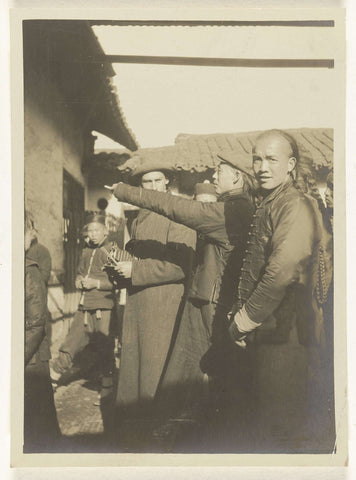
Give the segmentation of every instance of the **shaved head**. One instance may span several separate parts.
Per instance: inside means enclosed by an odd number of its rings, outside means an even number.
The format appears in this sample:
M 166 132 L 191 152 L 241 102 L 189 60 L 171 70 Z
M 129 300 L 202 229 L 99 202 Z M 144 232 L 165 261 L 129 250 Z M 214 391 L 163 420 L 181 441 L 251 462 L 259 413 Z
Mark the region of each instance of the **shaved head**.
M 298 148 L 294 139 L 286 132 L 278 130 L 270 130 L 262 133 L 256 140 L 253 152 L 253 168 L 260 187 L 266 190 L 272 190 L 289 179 L 291 172 L 295 169 L 299 156 Z
M 295 140 L 291 135 L 286 132 L 282 130 L 272 129 L 267 131 L 263 132 L 257 137 L 253 151 L 254 154 L 257 143 L 264 140 L 269 142 L 278 141 L 287 148 L 289 149 L 288 155 L 295 158 L 298 162 L 299 158 L 299 150 L 297 144 Z

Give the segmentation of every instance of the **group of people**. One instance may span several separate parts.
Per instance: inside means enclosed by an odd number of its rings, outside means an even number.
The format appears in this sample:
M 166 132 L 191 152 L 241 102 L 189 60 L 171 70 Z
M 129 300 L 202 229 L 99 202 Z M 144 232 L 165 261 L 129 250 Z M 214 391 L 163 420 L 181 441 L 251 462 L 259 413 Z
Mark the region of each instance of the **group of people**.
M 104 216 L 94 215 L 87 220 L 88 248 L 84 249 L 79 266 L 76 285 L 82 292 L 79 308 L 69 333 L 52 364 L 52 379 L 57 380 L 72 363 L 76 353 L 95 335 L 101 346 L 99 353 L 103 365 L 101 401 L 114 401 L 113 417 L 109 434 L 111 442 L 121 447 L 125 445 L 128 424 L 141 437 L 146 434 L 142 425 L 148 426 L 150 440 L 168 433 L 175 438 L 170 451 L 273 453 L 314 452 L 331 452 L 334 446 L 332 334 L 332 182 L 329 177 L 326 210 L 317 191 L 298 170 L 299 154 L 295 140 L 283 130 L 271 130 L 261 134 L 256 140 L 251 158 L 243 157 L 233 151 L 220 153 L 212 184 L 197 184 L 195 200 L 169 193 L 170 174 L 165 164 L 142 163 L 131 172 L 132 178 L 139 179 L 140 188 L 124 184 L 112 185 L 111 190 L 118 200 L 141 208 L 131 227 L 131 240 L 126 244 L 124 257 L 111 258 Z M 122 325 L 120 366 L 117 381 L 113 381 L 113 341 L 110 332 L 115 296 L 120 288 L 127 292 Z

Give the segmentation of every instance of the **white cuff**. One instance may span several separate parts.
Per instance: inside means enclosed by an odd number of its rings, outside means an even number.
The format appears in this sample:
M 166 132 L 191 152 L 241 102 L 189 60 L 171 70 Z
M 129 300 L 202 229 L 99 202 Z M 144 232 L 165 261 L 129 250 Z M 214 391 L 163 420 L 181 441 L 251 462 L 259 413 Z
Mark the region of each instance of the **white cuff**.
M 257 323 L 251 320 L 248 316 L 245 310 L 245 307 L 241 307 L 243 308 L 235 315 L 234 320 L 237 326 L 239 331 L 242 333 L 248 333 L 252 331 L 262 324 L 261 323 Z

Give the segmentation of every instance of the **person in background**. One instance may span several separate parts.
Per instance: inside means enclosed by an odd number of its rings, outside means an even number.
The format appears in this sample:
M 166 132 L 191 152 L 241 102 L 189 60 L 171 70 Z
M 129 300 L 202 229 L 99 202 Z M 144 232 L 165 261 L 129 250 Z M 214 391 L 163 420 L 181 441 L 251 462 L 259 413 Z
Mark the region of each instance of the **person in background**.
M 46 286 L 47 286 L 50 278 L 51 271 L 52 265 L 51 256 L 48 250 L 45 246 L 38 242 L 37 232 L 35 238 L 34 238 L 29 249 L 26 253 L 27 258 L 34 261 L 38 264 L 41 275 Z M 30 215 L 27 220 L 34 225 L 34 219 Z
M 239 418 L 243 424 L 246 415 L 240 403 L 247 404 L 246 397 L 232 398 L 240 392 L 244 396 L 248 387 L 244 390 L 240 384 L 246 385 L 248 378 L 248 359 L 244 352 L 232 348 L 227 337 L 227 314 L 232 307 L 237 286 L 237 281 L 246 245 L 248 231 L 254 210 L 253 197 L 254 183 L 251 162 L 248 157 L 241 157 L 235 152 L 226 152 L 219 156 L 219 164 L 214 175 L 215 194 L 220 198 L 217 202 L 204 202 L 178 197 L 121 184 L 113 185 L 112 189 L 118 200 L 130 203 L 152 211 L 186 226 L 204 236 L 205 244 L 199 255 L 187 301 L 174 345 L 159 386 L 158 399 L 163 411 L 167 410 L 167 416 L 178 425 L 187 422 L 204 424 L 211 411 L 206 404 L 221 408 L 224 402 L 227 409 L 241 410 Z M 220 429 L 223 438 L 219 448 L 238 448 L 239 440 L 235 434 L 233 447 Z M 207 445 L 207 433 L 202 441 L 200 434 L 199 449 Z M 201 188 L 209 188 L 209 194 L 212 195 L 211 185 L 197 187 L 197 194 L 201 193 Z M 211 428 L 209 432 L 212 438 L 211 446 L 216 438 L 216 433 Z
M 48 249 L 38 241 L 37 234 L 35 227 L 32 228 L 35 233 L 35 237 L 31 243 L 30 249 L 26 252 L 26 258 L 27 258 L 37 263 L 44 282 L 46 287 L 46 299 L 48 292 L 48 283 L 50 279 L 51 274 L 52 264 L 51 256 Z M 50 311 L 47 306 L 46 333 L 48 340 L 50 347 L 51 345 L 51 333 L 52 319 Z M 33 227 L 35 225 L 34 218 L 27 211 L 28 219 L 29 223 L 32 223 Z
M 327 209 L 327 213 L 329 220 L 330 224 L 329 231 L 332 231 L 333 227 L 333 215 L 334 205 L 333 196 L 334 186 L 333 175 L 333 171 L 332 171 L 328 174 L 327 179 L 327 186 L 325 192 L 325 201 Z
M 106 263 L 112 244 L 107 240 L 108 232 L 105 222 L 105 216 L 94 213 L 87 215 L 85 232 L 87 247 L 83 251 L 79 262 L 78 271 L 75 283 L 76 288 L 82 292 L 78 309 L 75 315 L 68 333 L 59 350 L 59 355 L 51 363 L 51 378 L 54 383 L 58 383 L 62 375 L 73 366 L 74 357 L 92 341 L 96 344 L 102 379 L 102 387 L 98 399 L 105 399 L 112 391 L 112 372 L 114 365 L 114 340 L 111 334 L 111 320 L 114 301 L 113 284 L 109 278 L 108 273 L 102 269 Z
M 47 296 L 45 283 L 37 262 L 31 259 L 26 254 L 25 259 L 25 363 L 24 380 L 25 384 L 24 393 L 24 453 L 55 452 L 60 433 L 54 402 L 53 392 L 50 378 L 49 363 L 51 356 L 46 334 L 47 308 Z M 29 251 L 32 243 L 37 236 L 33 220 L 30 214 L 25 212 L 25 254 Z
M 249 235 L 249 240 L 239 283 L 237 304 L 231 316 L 232 322 L 229 331 L 231 338 L 238 346 L 250 351 L 255 360 L 253 377 L 255 398 L 255 423 L 251 427 L 255 440 L 255 451 L 276 453 L 311 452 L 312 447 L 308 411 L 309 394 L 308 389 L 309 352 L 322 337 L 319 313 L 314 310 L 315 278 L 321 278 L 317 271 L 322 250 L 319 221 L 320 213 L 316 202 L 297 188 L 299 151 L 295 140 L 284 131 L 272 130 L 263 133 L 257 138 L 253 151 L 253 168 L 260 187 L 261 201 L 256 210 Z M 324 439 L 318 438 L 321 445 Z
M 128 419 L 151 419 L 156 406 L 156 394 L 171 347 L 175 341 L 175 330 L 180 321 L 186 298 L 186 286 L 191 274 L 191 269 L 195 251 L 196 235 L 192 230 L 141 208 L 131 227 L 131 239 L 126 246 L 126 250 L 136 258 L 131 261 L 120 262 L 115 268 L 119 278 L 129 280 L 123 321 L 122 346 L 116 402 L 116 415 L 117 429 L 114 433 L 118 440 L 122 440 L 122 421 Z M 158 164 L 153 167 L 148 162 L 144 162 L 131 172 L 131 181 L 140 180 L 143 192 L 156 193 L 160 192 L 162 198 L 178 198 L 167 192 L 169 177 L 164 164 Z
M 334 200 L 333 196 L 334 188 L 333 170 L 327 175 L 327 187 L 325 191 L 325 196 L 326 210 L 324 218 L 324 225 L 327 236 L 326 249 L 326 257 L 330 266 L 330 278 L 326 278 L 325 287 L 327 295 L 323 308 L 325 335 L 325 344 L 322 367 L 324 383 L 324 394 L 327 404 L 327 412 L 323 420 L 324 429 L 321 430 L 320 435 L 327 439 L 331 438 L 335 439 L 335 410 L 334 387 L 334 281 L 333 264 L 334 260 L 333 247 L 334 208 Z

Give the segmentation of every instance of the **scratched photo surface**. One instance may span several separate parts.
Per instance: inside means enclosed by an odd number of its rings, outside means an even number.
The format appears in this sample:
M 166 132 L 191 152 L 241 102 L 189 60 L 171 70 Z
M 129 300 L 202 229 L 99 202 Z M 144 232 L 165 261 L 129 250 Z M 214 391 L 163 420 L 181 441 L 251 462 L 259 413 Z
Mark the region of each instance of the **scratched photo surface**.
M 21 171 L 18 198 L 17 281 L 24 286 L 22 305 L 17 298 L 12 338 L 24 338 L 23 356 L 13 361 L 13 387 L 12 426 L 12 455 L 14 465 L 40 466 L 47 458 L 51 465 L 135 465 L 132 454 L 146 454 L 147 464 L 199 462 L 203 453 L 223 464 L 300 465 L 342 465 L 347 457 L 344 259 L 335 252 L 344 248 L 344 53 L 344 15 L 342 10 L 242 11 L 204 15 L 143 15 L 102 10 L 77 18 L 63 12 L 33 16 L 19 10 L 12 17 L 13 125 L 14 155 Z

